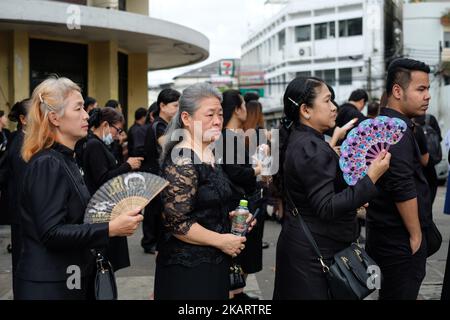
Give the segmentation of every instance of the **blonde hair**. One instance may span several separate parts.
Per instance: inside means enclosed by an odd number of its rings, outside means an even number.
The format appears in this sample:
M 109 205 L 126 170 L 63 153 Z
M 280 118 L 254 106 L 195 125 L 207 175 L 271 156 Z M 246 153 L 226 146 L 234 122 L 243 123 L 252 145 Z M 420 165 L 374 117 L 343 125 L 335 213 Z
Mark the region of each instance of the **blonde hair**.
M 56 128 L 50 121 L 48 115 L 50 112 L 54 112 L 60 116 L 63 116 L 66 105 L 66 100 L 69 94 L 73 91 L 81 92 L 80 87 L 68 78 L 64 78 L 50 77 L 37 86 L 34 90 L 31 98 L 29 110 L 27 117 L 27 127 L 24 139 L 24 143 L 22 149 L 22 157 L 27 162 L 37 153 L 42 150 L 50 148 L 54 144 L 56 137 Z

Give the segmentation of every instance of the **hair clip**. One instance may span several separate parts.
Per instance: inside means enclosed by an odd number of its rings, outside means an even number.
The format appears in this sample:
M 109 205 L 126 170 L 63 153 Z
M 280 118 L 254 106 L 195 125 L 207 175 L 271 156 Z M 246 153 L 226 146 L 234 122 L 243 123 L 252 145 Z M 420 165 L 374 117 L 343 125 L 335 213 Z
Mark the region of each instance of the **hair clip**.
M 299 104 L 289 97 L 288 98 L 292 103 L 298 107 L 299 107 Z
M 40 102 L 43 103 L 44 103 L 41 93 L 39 93 L 39 96 L 38 94 Z

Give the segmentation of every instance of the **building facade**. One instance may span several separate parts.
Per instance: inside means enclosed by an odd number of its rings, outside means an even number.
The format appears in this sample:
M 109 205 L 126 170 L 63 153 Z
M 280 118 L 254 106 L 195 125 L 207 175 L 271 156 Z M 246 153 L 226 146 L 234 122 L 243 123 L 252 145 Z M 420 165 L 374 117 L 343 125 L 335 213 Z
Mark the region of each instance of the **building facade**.
M 23 0 L 7 1 L 1 0 L 0 5 L 0 109 L 6 110 L 17 101 L 29 97 L 33 89 L 44 79 L 52 74 L 69 77 L 82 87 L 83 95 L 95 97 L 102 106 L 109 99 L 120 100 L 129 125 L 134 121 L 134 111 L 140 107 L 148 107 L 148 86 L 147 75 L 148 71 L 163 69 L 193 64 L 207 59 L 209 52 L 209 41 L 203 34 L 177 24 L 149 17 L 149 0 L 83 0 L 51 1 Z
M 403 21 L 404 27 L 404 54 L 408 57 L 423 61 L 430 65 L 432 72 L 430 76 L 431 84 L 431 96 L 430 107 L 428 112 L 434 115 L 438 120 L 443 134 L 450 130 L 450 111 L 449 107 L 450 101 L 450 2 L 446 1 L 430 1 L 422 3 L 411 3 L 405 4 Z
M 380 98 L 383 88 L 386 65 L 394 57 L 400 54 L 401 42 L 395 37 L 395 33 L 401 33 L 402 1 L 362 0 L 320 0 L 316 1 L 292 0 L 276 15 L 252 33 L 248 40 L 242 45 L 241 72 L 264 72 L 265 85 L 265 97 L 263 101 L 266 118 L 274 122 L 282 116 L 282 96 L 287 85 L 295 77 L 312 75 L 322 78 L 335 89 L 338 103 L 346 101 L 353 90 L 359 88 L 367 89 L 372 98 Z

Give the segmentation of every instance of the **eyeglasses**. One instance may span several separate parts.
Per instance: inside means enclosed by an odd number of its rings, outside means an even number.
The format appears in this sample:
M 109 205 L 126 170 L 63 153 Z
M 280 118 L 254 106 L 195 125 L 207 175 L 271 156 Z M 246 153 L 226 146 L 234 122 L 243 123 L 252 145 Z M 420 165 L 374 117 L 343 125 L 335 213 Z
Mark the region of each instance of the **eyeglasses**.
M 111 124 L 110 126 L 117 130 L 118 134 L 121 134 L 124 130 L 120 128 L 118 128 L 115 126 Z

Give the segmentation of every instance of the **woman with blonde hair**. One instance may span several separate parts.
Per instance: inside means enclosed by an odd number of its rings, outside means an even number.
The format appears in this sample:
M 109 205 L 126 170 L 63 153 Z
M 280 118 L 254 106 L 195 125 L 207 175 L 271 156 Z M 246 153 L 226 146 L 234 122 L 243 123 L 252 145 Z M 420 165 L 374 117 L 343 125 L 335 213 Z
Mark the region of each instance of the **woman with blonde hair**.
M 106 247 L 111 237 L 132 235 L 142 218 L 137 210 L 123 214 L 109 223 L 91 224 L 82 224 L 85 209 L 90 196 L 74 158 L 74 149 L 76 142 L 87 134 L 88 126 L 88 116 L 83 107 L 83 99 L 78 86 L 67 78 L 49 78 L 36 87 L 31 98 L 24 141 L 22 156 L 27 165 L 24 175 L 20 198 L 23 245 L 16 272 L 15 299 L 49 299 L 53 300 L 66 299 L 94 299 L 94 281 L 95 259 L 90 249 Z

